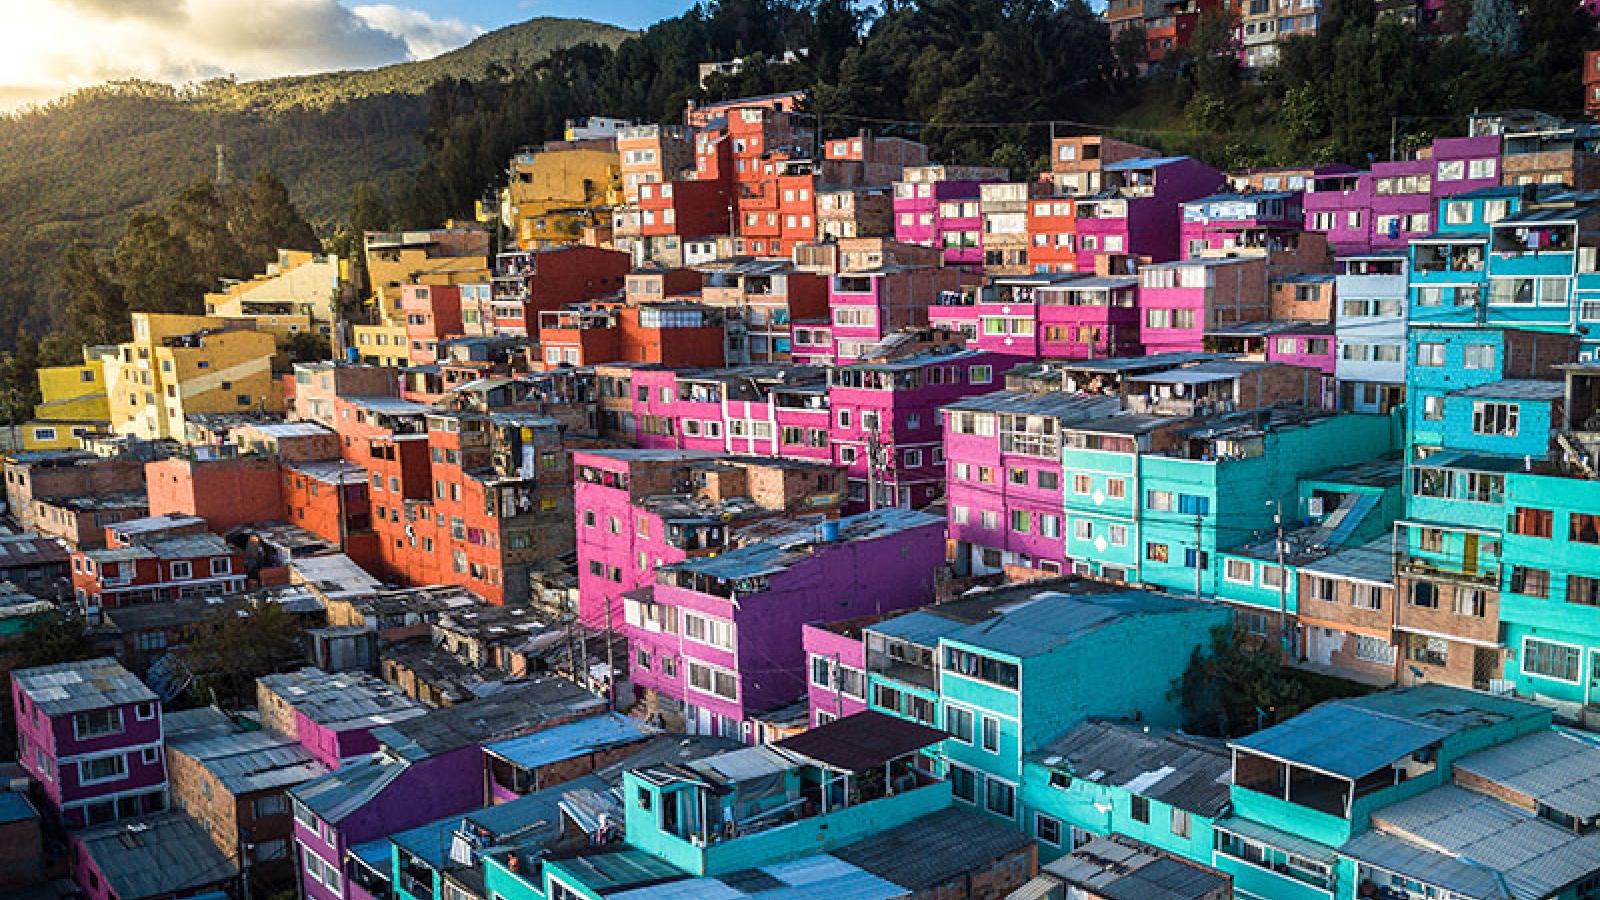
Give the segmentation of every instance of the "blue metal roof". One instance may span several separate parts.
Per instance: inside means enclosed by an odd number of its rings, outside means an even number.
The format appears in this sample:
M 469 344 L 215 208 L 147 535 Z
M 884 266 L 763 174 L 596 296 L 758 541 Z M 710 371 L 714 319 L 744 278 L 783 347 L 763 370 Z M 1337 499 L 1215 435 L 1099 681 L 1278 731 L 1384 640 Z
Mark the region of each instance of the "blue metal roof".
M 642 740 L 654 734 L 656 730 L 640 720 L 614 712 L 572 722 L 518 737 L 485 745 L 485 750 L 521 767 L 529 769 Z
M 292 788 L 290 792 L 293 797 L 323 819 L 335 823 L 363 807 L 377 796 L 409 767 L 409 762 L 374 754 L 364 758 L 347 762 L 337 770 Z
M 935 647 L 943 636 L 954 633 L 966 627 L 965 623 L 925 610 L 919 610 L 868 626 L 864 630 L 883 635 L 924 647 Z
M 1430 725 L 1385 714 L 1343 702 L 1332 702 L 1319 705 L 1287 721 L 1236 741 L 1232 745 L 1336 776 L 1357 779 L 1383 768 L 1448 736 L 1448 732 Z
M 692 558 L 664 567 L 660 571 L 681 571 L 726 581 L 754 578 L 783 571 L 799 560 L 813 558 L 815 548 L 822 548 L 833 542 L 824 542 L 819 531 L 803 529 L 774 539 L 746 545 L 716 556 Z M 905 531 L 942 523 L 942 519 L 923 512 L 895 507 L 889 507 L 840 519 L 838 543 L 860 540 L 875 540 Z
M 1166 157 L 1144 157 L 1122 160 L 1102 165 L 1102 171 L 1118 171 L 1159 167 L 1191 159 L 1186 156 L 1168 156 Z
M 1045 590 L 1031 598 L 998 607 L 994 616 L 946 635 L 945 639 L 1021 658 L 1038 655 L 1078 639 L 1112 622 L 1136 616 L 1175 614 L 1201 611 L 1207 608 L 1198 603 L 1140 590 L 1070 595 Z
M 39 814 L 23 793 L 9 791 L 0 792 L 0 823 L 8 823 L 38 818 Z

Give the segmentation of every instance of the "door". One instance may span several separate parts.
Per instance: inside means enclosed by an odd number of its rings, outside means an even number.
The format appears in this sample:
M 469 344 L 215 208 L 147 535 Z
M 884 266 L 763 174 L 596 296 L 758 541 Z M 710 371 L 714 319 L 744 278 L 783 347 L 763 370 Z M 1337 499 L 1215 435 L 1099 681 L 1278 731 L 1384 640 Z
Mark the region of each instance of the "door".
M 1468 533 L 1463 536 L 1462 573 L 1471 576 L 1478 574 L 1478 560 L 1479 538 L 1477 534 Z

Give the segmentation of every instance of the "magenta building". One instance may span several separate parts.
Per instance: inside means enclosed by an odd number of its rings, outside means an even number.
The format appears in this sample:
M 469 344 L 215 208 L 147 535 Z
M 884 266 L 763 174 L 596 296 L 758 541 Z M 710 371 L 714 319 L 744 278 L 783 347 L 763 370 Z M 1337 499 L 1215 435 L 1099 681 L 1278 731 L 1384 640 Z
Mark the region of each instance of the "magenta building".
M 865 350 L 878 344 L 885 336 L 902 329 L 924 326 L 929 323 L 929 310 L 941 293 L 957 290 L 962 283 L 962 270 L 951 267 L 891 265 L 872 270 L 836 274 L 830 278 L 829 299 L 834 355 L 833 362 L 844 364 L 861 358 Z
M 945 265 L 979 270 L 983 266 L 982 224 L 980 198 L 981 184 L 1002 179 L 992 177 L 979 179 L 931 180 L 903 181 L 895 183 L 893 206 L 895 237 L 897 241 L 943 249 Z M 941 167 L 924 167 L 921 171 L 908 173 L 934 172 Z
M 1278 251 L 1294 249 L 1305 227 L 1301 193 L 1284 191 L 1217 193 L 1183 204 L 1181 235 L 1184 258 L 1196 258 L 1208 251 L 1251 249 Z
M 833 421 L 831 433 L 835 461 L 847 467 L 852 509 L 869 504 L 869 482 L 876 493 L 876 505 L 921 508 L 943 496 L 945 473 L 940 407 L 964 397 L 992 392 L 1003 387 L 1005 373 L 1025 358 L 964 349 L 944 352 L 932 351 L 883 363 L 861 363 L 829 369 L 830 404 Z
M 1255 256 L 1185 260 L 1142 267 L 1139 276 L 1140 340 L 1147 354 L 1206 351 L 1206 333 L 1234 323 L 1262 321 L 1269 317 L 1267 264 L 1264 257 Z
M 868 616 L 834 622 L 810 623 L 802 626 L 801 642 L 807 658 L 807 692 L 808 724 L 814 727 L 861 712 L 867 708 L 867 684 L 862 627 L 881 620 L 881 616 Z
M 1380 250 L 1405 248 L 1411 240 L 1434 231 L 1440 226 L 1435 219 L 1437 200 L 1500 184 L 1500 136 L 1491 135 L 1437 139 L 1414 159 L 1374 163 L 1370 172 L 1325 173 L 1314 178 L 1303 202 L 1306 230 L 1323 232 L 1337 255 L 1360 254 Z
M 161 709 L 158 696 L 119 663 L 109 657 L 13 671 L 12 676 L 13 717 L 17 727 L 18 759 L 41 795 L 67 828 L 94 826 L 165 810 L 169 802 Z
M 1117 397 L 1059 391 L 1032 393 L 1005 391 L 959 400 L 943 408 L 947 485 L 948 536 L 955 550 L 957 572 L 996 572 L 1007 566 L 1028 568 L 1059 575 L 1066 563 L 1064 532 L 1064 478 L 1060 435 L 1074 423 L 1118 414 L 1122 408 Z
M 967 339 L 967 348 L 1030 358 L 1083 359 L 1137 353 L 1138 345 L 1137 278 L 1129 276 L 1104 277 L 1069 273 L 1041 273 L 1036 275 L 997 277 L 984 286 L 942 293 L 929 312 L 930 324 L 961 332 Z
M 1182 204 L 1216 192 L 1224 182 L 1223 173 L 1191 157 L 1143 157 L 1108 163 L 1102 167 L 1102 193 L 1076 201 L 1077 270 L 1088 272 L 1096 271 L 1095 262 L 1098 254 L 1145 256 L 1158 263 L 1180 258 L 1179 240 Z
M 630 646 L 631 678 L 637 691 L 660 711 L 681 714 L 689 733 L 718 735 L 749 742 L 757 735 L 754 717 L 807 696 L 807 661 L 801 630 L 807 623 L 917 607 L 934 601 L 934 573 L 944 561 L 943 520 L 925 513 L 889 507 L 744 545 L 713 557 L 692 558 L 658 568 L 656 584 L 628 595 L 625 631 Z

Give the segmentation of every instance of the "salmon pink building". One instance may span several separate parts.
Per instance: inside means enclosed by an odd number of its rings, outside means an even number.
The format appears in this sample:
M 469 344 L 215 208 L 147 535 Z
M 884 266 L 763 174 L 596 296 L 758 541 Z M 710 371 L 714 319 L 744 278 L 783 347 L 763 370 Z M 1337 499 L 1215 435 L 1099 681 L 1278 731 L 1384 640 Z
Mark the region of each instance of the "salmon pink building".
M 1141 320 L 1140 341 L 1148 354 L 1206 351 L 1206 333 L 1239 323 L 1265 321 L 1269 315 L 1267 261 L 1261 257 L 1193 259 L 1142 267 L 1139 274 L 1140 286 L 1138 303 Z

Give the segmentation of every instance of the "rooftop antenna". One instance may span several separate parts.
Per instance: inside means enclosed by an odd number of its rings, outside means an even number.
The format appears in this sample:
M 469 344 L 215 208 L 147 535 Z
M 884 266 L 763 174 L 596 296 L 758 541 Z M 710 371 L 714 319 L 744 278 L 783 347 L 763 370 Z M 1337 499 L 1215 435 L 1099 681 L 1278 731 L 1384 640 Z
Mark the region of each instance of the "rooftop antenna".
M 216 163 L 215 184 L 219 187 L 226 185 L 228 180 L 225 156 L 225 145 L 218 143 L 215 147 Z

